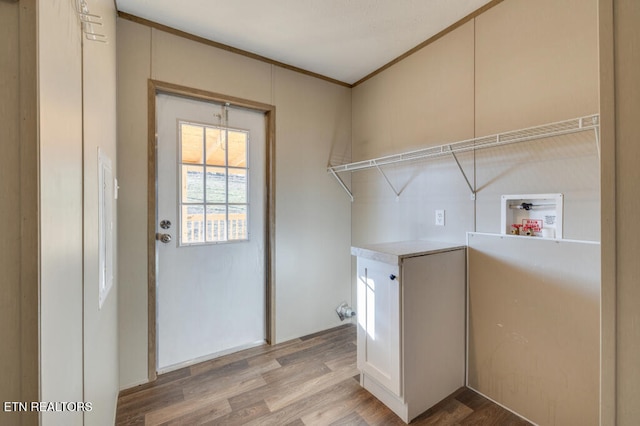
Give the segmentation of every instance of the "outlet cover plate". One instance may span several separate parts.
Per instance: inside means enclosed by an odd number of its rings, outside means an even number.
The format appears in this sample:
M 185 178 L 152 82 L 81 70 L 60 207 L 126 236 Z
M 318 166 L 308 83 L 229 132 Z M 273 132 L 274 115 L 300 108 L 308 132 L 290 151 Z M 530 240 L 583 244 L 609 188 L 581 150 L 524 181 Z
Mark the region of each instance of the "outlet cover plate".
M 445 210 L 435 210 L 435 225 L 438 226 L 444 226 L 445 224 Z

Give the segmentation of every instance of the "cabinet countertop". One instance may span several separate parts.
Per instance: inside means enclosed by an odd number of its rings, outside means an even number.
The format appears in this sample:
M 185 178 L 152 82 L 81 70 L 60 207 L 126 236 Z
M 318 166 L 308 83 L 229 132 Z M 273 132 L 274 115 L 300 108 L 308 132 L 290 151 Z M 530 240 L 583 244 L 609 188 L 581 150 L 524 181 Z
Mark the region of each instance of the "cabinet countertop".
M 465 249 L 467 245 L 446 242 L 425 240 L 413 240 L 411 241 L 405 241 L 363 245 L 351 247 L 351 254 L 358 257 L 362 257 L 395 265 L 400 265 L 403 259 L 413 257 L 433 254 L 455 250 Z

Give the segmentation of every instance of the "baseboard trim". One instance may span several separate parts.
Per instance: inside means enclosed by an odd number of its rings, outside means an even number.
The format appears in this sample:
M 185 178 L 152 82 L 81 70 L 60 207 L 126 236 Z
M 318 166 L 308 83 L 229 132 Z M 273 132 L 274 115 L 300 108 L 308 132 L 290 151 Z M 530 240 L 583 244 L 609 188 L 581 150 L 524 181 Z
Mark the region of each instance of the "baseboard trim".
M 257 341 L 231 348 L 221 351 L 210 354 L 197 358 L 183 362 L 164 367 L 165 368 L 159 368 L 157 372 L 159 375 L 167 373 L 194 365 L 227 355 L 236 352 L 267 344 L 264 339 Z
M 467 384 L 466 386 L 470 389 L 487 399 L 499 406 L 519 417 L 535 426 L 539 426 L 538 424 L 520 414 L 508 407 L 488 396 L 478 390 Z

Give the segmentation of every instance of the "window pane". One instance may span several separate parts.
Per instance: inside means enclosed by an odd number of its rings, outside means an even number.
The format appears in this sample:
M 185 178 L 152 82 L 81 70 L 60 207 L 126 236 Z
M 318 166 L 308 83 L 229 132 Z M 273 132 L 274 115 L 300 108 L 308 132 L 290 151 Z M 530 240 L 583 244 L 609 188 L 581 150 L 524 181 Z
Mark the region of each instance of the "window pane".
M 204 178 L 203 167 L 201 166 L 182 165 L 182 178 L 181 182 L 182 188 L 182 203 L 204 202 Z
M 247 229 L 247 205 L 229 205 L 229 240 L 242 240 L 248 238 Z
M 206 147 L 207 165 L 226 166 L 226 149 L 225 138 L 226 132 L 218 128 L 206 128 Z
M 182 161 L 179 165 L 181 172 L 181 244 L 196 244 L 222 242 L 230 240 L 248 240 L 247 222 L 248 212 L 248 131 L 221 129 L 217 127 L 179 122 Z
M 207 167 L 207 171 L 206 194 L 208 203 L 226 203 L 226 177 L 225 168 L 211 167 Z
M 227 241 L 226 230 L 226 206 L 213 206 L 209 205 L 206 209 L 207 214 L 206 221 L 207 225 L 206 242 Z
M 200 126 L 183 123 L 181 123 L 181 136 L 182 162 L 192 164 L 203 164 L 203 136 L 204 128 Z
M 228 179 L 229 179 L 228 189 L 229 193 L 229 203 L 247 203 L 247 169 L 228 169 L 229 175 Z
M 182 243 L 184 244 L 204 242 L 204 206 L 182 206 Z
M 228 132 L 229 143 L 228 144 L 229 154 L 228 156 L 229 166 L 240 167 L 247 167 L 247 132 L 231 131 Z

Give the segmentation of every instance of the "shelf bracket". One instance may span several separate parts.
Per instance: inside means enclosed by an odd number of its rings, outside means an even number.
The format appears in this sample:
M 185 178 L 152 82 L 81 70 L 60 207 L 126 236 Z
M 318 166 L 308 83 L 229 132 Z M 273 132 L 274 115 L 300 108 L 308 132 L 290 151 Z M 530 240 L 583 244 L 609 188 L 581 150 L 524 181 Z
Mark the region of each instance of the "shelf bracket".
M 346 191 L 350 198 L 351 202 L 353 202 L 354 198 L 352 193 L 349 189 L 344 182 L 331 167 L 329 170 L 331 173 L 339 183 L 344 190 Z
M 379 166 L 378 164 L 374 164 L 377 169 L 382 175 L 389 186 L 396 195 L 398 197 L 399 197 L 402 190 L 398 192 L 390 181 L 386 175 Z
M 476 191 L 474 189 L 469 180 L 460 163 L 454 151 L 450 151 L 457 165 L 467 184 L 471 192 L 471 200 L 475 200 Z
M 601 154 L 600 146 L 599 129 L 599 125 L 598 127 L 594 127 L 594 131 L 596 147 L 597 150 L 598 160 L 600 160 Z

